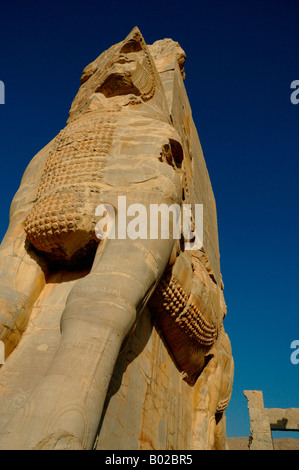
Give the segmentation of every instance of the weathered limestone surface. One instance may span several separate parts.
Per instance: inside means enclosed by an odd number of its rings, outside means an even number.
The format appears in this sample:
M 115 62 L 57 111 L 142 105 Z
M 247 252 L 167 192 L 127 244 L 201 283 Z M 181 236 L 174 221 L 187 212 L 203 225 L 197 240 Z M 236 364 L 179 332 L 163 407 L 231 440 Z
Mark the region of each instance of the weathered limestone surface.
M 251 434 L 249 440 L 249 446 L 250 450 L 272 450 L 278 448 L 274 446 L 272 438 L 271 430 L 288 431 L 299 431 L 299 409 L 295 408 L 284 409 L 274 408 L 264 408 L 263 395 L 262 391 L 247 391 L 249 390 L 243 392 L 248 401 L 248 405 L 251 429 Z
M 193 402 L 193 390 L 182 378 L 171 360 L 161 338 L 154 325 L 150 312 L 146 310 L 140 319 L 135 330 L 123 352 L 119 356 L 108 392 L 106 402 L 107 411 L 101 425 L 96 449 L 141 449 L 145 450 L 154 449 L 187 449 L 192 441 L 192 424 L 194 415 Z M 130 423 L 129 429 L 125 423 Z
M 18 346 L 9 357 L 5 365 L 0 372 L 1 382 L 0 419 L 0 432 L 3 430 L 14 412 L 23 406 L 28 398 L 45 374 L 52 360 L 60 340 L 60 320 L 65 304 L 67 296 L 78 278 L 78 274 L 84 276 L 87 272 L 75 273 L 66 272 L 54 274 L 50 277 L 42 293 L 34 305 L 27 328 Z M 19 423 L 21 428 L 26 413 Z
M 265 411 L 264 406 L 263 395 L 261 391 L 251 391 L 247 390 L 243 392 L 248 402 L 249 415 L 250 419 L 250 431 L 251 433 L 249 441 L 249 446 L 250 450 L 273 450 L 273 445 L 270 425 L 267 413 Z
M 7 360 L 0 370 L 0 449 L 226 449 L 225 413 L 231 395 L 233 375 L 233 363 L 230 343 L 222 325 L 226 312 L 220 268 L 216 208 L 211 185 L 183 81 L 185 54 L 179 44 L 169 39 L 158 41 L 148 48 L 138 28 L 134 28 L 126 39 L 103 53 L 83 71 L 80 89 L 72 104 L 67 125 L 29 164 L 11 207 L 9 227 L 0 248 L 0 338 L 5 344 Z M 148 223 L 146 238 L 99 240 L 96 235 L 96 206 L 108 203 L 117 209 L 118 196 L 126 196 L 128 205 L 139 202 L 148 210 L 151 204 L 191 204 L 194 225 L 195 204 L 204 204 L 204 239 L 202 249 L 184 251 L 184 239 L 174 240 L 171 220 L 169 238 L 150 239 Z
M 299 431 L 299 409 L 297 408 L 282 409 L 276 408 L 266 408 L 265 411 L 269 419 L 271 429 L 274 430 Z
M 299 440 L 295 438 L 273 438 L 273 444 L 274 450 L 299 450 Z M 230 437 L 227 439 L 228 443 L 229 450 L 238 450 L 238 451 L 242 450 L 249 451 L 248 441 L 248 437 Z

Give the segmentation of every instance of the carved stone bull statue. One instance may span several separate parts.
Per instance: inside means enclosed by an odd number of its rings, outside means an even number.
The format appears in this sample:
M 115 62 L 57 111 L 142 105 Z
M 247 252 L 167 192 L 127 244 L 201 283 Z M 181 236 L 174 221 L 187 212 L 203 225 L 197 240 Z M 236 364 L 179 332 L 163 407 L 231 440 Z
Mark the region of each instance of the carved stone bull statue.
M 213 242 L 211 233 L 216 231 L 213 199 L 204 164 L 197 164 L 193 141 L 197 139 L 182 109 L 179 95 L 185 91 L 170 89 L 170 77 L 178 70 L 182 81 L 184 74 L 184 54 L 181 48 L 171 40 L 159 41 L 148 48 L 138 28 L 134 29 L 124 41 L 110 48 L 84 70 L 79 91 L 72 105 L 67 125 L 29 164 L 11 207 L 9 228 L 0 248 L 0 339 L 5 343 L 7 362 L 0 371 L 0 380 L 25 338 L 33 307 L 43 293 L 52 274 L 67 270 L 78 274 L 67 297 L 61 317 L 61 334 L 59 344 L 50 362 L 21 407 L 12 412 L 0 431 L 0 447 L 16 449 L 91 449 L 94 445 L 110 379 L 120 351 L 146 305 L 150 309 L 178 370 L 190 387 L 197 387 L 194 448 L 225 448 L 225 425 L 219 435 L 219 423 L 230 398 L 233 366 L 229 342 L 222 325 L 226 311 L 217 256 L 217 241 Z M 150 238 L 150 208 L 154 205 L 191 205 L 193 217 L 195 204 L 199 202 L 205 205 L 208 198 L 209 202 L 203 222 L 208 228 L 204 235 L 208 240 L 200 249 L 184 250 L 184 237 L 174 239 L 175 219 L 169 217 L 169 237 Z M 99 239 L 95 231 L 99 218 L 96 214 L 97 207 L 114 207 L 116 215 L 120 215 L 119 196 L 126 197 L 126 206 L 142 205 L 148 215 L 143 232 L 146 236 L 129 238 L 124 232 L 119 236 L 119 218 L 115 218 L 115 230 L 118 236 Z M 197 187 L 196 172 L 205 174 L 206 187 Z M 170 48 L 176 64 L 167 69 L 167 52 Z M 177 103 L 173 103 L 175 92 L 178 96 Z

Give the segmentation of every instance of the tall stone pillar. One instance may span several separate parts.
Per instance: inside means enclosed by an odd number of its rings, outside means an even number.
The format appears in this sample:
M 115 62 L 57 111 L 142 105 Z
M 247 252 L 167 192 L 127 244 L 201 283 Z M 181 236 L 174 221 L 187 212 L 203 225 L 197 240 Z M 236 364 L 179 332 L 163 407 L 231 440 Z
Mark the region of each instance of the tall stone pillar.
M 270 424 L 269 422 L 269 418 L 264 408 L 263 393 L 260 391 L 250 391 L 248 390 L 243 392 L 248 402 L 249 415 L 250 419 L 250 431 L 249 446 L 250 450 L 273 450 L 273 444 Z

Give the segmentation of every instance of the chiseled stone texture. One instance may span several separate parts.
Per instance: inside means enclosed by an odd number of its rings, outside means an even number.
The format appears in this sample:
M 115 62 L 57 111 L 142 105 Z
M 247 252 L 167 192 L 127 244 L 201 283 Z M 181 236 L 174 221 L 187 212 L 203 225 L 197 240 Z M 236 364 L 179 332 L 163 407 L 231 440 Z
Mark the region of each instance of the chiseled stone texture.
M 83 271 L 79 273 L 66 272 L 53 275 L 50 277 L 42 293 L 34 305 L 28 325 L 26 330 L 19 345 L 9 357 L 5 365 L 0 371 L 0 436 L 14 412 L 23 406 L 30 395 L 43 377 L 51 362 L 59 344 L 60 336 L 60 320 L 65 304 L 67 296 L 74 285 L 79 274 L 84 275 L 87 273 Z
M 263 395 L 261 391 L 251 391 L 247 390 L 243 392 L 248 402 L 249 415 L 250 419 L 250 431 L 249 446 L 250 450 L 273 450 L 273 445 L 270 425 L 268 416 L 264 408 Z
M 169 355 L 158 332 L 154 326 L 150 313 L 147 309 L 139 320 L 136 328 L 118 359 L 106 399 L 106 410 L 101 426 L 96 449 L 111 449 L 115 450 L 138 449 L 148 450 L 155 449 L 188 449 L 192 441 L 193 401 L 193 389 L 182 379 Z
M 276 408 L 264 408 L 263 395 L 262 391 L 247 390 L 243 392 L 247 399 L 250 419 L 250 429 L 251 433 L 249 439 L 249 450 L 270 450 L 277 449 L 274 444 L 271 431 L 299 431 L 299 409 L 297 408 L 282 409 Z M 281 439 L 281 442 L 287 442 L 287 439 Z M 290 448 L 289 444 L 292 441 L 289 441 L 288 446 Z
M 280 408 L 266 408 L 265 411 L 269 419 L 271 429 L 274 430 L 299 431 L 299 408 L 278 409 Z

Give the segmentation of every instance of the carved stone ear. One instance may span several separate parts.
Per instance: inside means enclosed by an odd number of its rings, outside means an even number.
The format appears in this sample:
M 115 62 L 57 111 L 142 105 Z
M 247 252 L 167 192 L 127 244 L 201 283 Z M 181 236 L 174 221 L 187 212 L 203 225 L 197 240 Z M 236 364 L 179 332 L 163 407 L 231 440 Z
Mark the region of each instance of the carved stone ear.
M 141 33 L 138 27 L 135 27 L 123 42 L 120 52 L 123 53 L 138 52 L 144 49 L 145 45 L 145 42 Z

